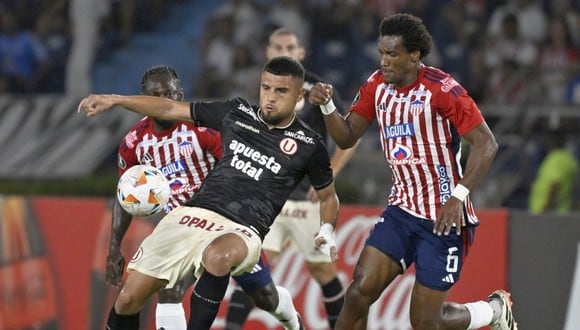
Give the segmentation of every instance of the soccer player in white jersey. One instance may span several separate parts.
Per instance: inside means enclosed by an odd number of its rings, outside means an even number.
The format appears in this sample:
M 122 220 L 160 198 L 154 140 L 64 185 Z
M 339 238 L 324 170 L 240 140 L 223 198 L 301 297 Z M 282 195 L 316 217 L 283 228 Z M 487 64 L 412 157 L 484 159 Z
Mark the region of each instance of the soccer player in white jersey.
M 496 141 L 477 106 L 464 88 L 445 72 L 425 65 L 420 61 L 432 50 L 432 39 L 420 18 L 407 14 L 395 14 L 381 21 L 378 48 L 380 55 L 380 69 L 373 73 L 359 90 L 346 117 L 340 117 L 331 101 L 332 86 L 318 83 L 311 91 L 309 100 L 321 107 L 329 133 L 340 147 L 347 148 L 353 145 L 376 118 L 379 125 L 381 143 L 393 176 L 393 184 L 388 204 L 368 238 L 355 268 L 352 282 L 348 287 L 344 305 L 338 319 L 336 329 L 347 330 L 366 330 L 369 307 L 398 275 L 415 263 L 416 279 L 412 293 L 410 308 L 411 324 L 414 330 L 451 329 L 475 329 L 490 325 L 493 330 L 517 329 L 517 324 L 513 318 L 510 294 L 503 290 L 494 291 L 487 299 L 464 304 L 444 302 L 449 290 L 459 278 L 461 268 L 468 254 L 478 220 L 468 194 L 485 176 L 498 148 Z M 460 160 L 460 142 L 461 136 L 471 143 L 471 149 L 464 172 Z

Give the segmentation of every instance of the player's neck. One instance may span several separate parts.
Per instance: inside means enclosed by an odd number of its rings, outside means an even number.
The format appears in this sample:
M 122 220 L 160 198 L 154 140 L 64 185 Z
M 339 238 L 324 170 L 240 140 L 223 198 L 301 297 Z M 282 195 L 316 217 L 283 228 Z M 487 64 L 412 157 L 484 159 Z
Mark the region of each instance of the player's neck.
M 419 62 L 416 69 L 413 70 L 409 72 L 406 79 L 395 85 L 396 89 L 406 89 L 409 87 L 413 86 L 417 81 L 419 77 L 421 70 L 423 66 L 421 62 Z

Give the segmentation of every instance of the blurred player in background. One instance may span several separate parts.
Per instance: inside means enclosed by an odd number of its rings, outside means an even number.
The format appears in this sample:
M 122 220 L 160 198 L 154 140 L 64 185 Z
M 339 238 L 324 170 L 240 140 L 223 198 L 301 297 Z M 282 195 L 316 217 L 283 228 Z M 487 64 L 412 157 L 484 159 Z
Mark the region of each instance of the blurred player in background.
M 262 247 L 269 261 L 273 263 L 280 254 L 289 240 L 305 259 L 309 272 L 320 286 L 323 294 L 323 301 L 326 309 L 329 325 L 333 329 L 344 299 L 344 287 L 337 275 L 336 265 L 323 253 L 316 247 L 312 239 L 319 230 L 319 203 L 309 180 L 305 177 L 293 191 L 267 234 Z M 273 31 L 269 36 L 265 59 L 269 60 L 277 56 L 288 56 L 298 61 L 304 60 L 306 52 L 297 33 L 287 28 L 280 28 Z M 253 306 L 250 301 L 241 290 L 235 290 L 231 298 L 226 319 L 226 330 L 234 330 L 242 328 Z M 320 134 L 323 138 L 329 139 L 323 117 L 318 108 L 304 99 L 297 103 L 295 110 L 297 117 L 304 121 L 308 126 Z M 353 154 L 356 147 L 345 150 L 336 147 L 331 159 L 331 166 L 335 177 L 341 171 Z M 312 72 L 306 71 L 303 87 L 306 91 L 306 96 L 314 84 L 323 80 Z M 340 112 L 346 112 L 338 95 L 334 95 L 334 100 L 338 107 Z

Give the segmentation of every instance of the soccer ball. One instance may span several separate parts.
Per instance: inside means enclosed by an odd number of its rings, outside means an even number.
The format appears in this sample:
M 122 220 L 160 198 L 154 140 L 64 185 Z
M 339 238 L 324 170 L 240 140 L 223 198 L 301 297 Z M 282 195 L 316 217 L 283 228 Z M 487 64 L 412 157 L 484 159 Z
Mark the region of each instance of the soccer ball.
M 155 214 L 161 211 L 168 203 L 171 193 L 169 182 L 162 172 L 156 168 L 148 165 L 137 165 L 130 168 L 120 177 L 117 187 L 117 199 L 123 209 L 134 216 L 147 216 Z

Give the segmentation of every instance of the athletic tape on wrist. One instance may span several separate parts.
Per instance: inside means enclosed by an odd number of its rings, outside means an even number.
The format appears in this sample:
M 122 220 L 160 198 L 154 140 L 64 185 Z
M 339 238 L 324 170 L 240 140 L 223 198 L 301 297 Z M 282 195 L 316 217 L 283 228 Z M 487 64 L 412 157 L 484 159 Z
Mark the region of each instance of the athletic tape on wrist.
M 463 202 L 470 192 L 470 190 L 461 184 L 458 184 L 454 189 L 451 194 L 451 196 L 456 198 Z
M 326 235 L 330 236 L 332 235 L 334 231 L 334 227 L 329 223 L 325 222 L 321 224 L 319 231 L 319 235 Z
M 329 115 L 332 113 L 336 110 L 336 106 L 334 104 L 332 98 L 327 104 L 321 105 L 320 106 L 321 111 L 323 115 Z
M 334 227 L 329 223 L 323 222 L 320 227 L 318 235 L 315 238 L 315 240 L 320 237 L 324 238 L 326 242 L 319 248 L 321 252 L 328 256 L 330 256 L 330 249 L 332 246 L 336 246 L 336 244 L 334 238 Z

